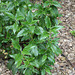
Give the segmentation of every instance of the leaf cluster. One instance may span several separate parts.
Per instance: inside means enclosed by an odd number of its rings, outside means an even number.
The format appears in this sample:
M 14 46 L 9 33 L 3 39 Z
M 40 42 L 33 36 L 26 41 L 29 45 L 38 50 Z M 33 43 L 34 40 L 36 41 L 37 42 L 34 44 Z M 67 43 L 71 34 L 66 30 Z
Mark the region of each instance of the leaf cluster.
M 43 0 L 40 5 L 36 3 L 34 4 L 32 3 L 28 0 L 2 0 L 0 4 L 0 48 L 6 49 L 5 50 L 8 52 L 8 56 L 11 57 L 11 58 L 8 63 L 8 65 L 7 65 L 9 69 L 12 69 L 13 74 L 17 73 L 17 71 L 18 71 L 24 75 L 34 75 L 36 74 L 41 75 L 45 75 L 46 72 L 50 74 L 51 75 L 51 74 L 50 70 L 52 69 L 51 65 L 54 65 L 55 61 L 55 57 L 56 55 L 58 56 L 61 52 L 61 51 L 58 45 L 58 41 L 59 39 L 55 37 L 58 35 L 58 30 L 59 30 L 64 27 L 59 25 L 60 21 L 60 20 L 57 19 L 57 17 L 61 17 L 61 14 L 59 14 L 57 7 L 61 7 L 61 6 L 57 1 L 49 0 Z

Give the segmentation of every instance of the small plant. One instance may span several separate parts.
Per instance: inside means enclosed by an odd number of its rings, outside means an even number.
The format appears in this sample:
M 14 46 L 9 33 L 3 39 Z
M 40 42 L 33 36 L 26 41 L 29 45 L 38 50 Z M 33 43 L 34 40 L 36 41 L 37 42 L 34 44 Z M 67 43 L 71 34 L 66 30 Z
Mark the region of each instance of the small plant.
M 58 30 L 59 30 L 64 27 L 59 25 L 58 25 L 60 21 L 56 18 L 61 16 L 58 12 L 58 11 L 57 7 L 61 7 L 61 6 L 57 1 L 49 0 L 43 0 L 40 5 L 36 3 L 34 4 L 32 3 L 28 0 L 2 0 L 0 4 L 0 37 L 0 48 L 5 49 L 8 53 L 8 57 L 10 57 L 10 59 L 7 66 L 8 66 L 9 69 L 12 69 L 13 74 L 17 73 L 17 72 L 24 75 L 36 75 L 34 74 L 41 75 L 45 75 L 46 72 L 51 75 L 51 74 L 50 70 L 52 69 L 51 65 L 54 65 L 55 61 L 55 57 L 57 54 L 57 56 L 62 52 L 59 47 L 58 45 L 58 41 L 59 39 L 55 37 L 58 35 Z
M 75 30 L 73 30 L 71 31 L 70 32 L 74 37 L 75 35 Z

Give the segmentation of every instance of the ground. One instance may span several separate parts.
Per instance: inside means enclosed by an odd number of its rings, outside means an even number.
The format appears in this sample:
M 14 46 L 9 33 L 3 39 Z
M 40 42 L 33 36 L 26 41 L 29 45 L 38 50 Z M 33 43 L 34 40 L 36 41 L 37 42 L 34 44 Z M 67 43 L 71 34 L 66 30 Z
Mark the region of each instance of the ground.
M 75 30 L 75 1 L 73 0 L 64 0 L 60 1 L 60 2 L 62 6 L 61 10 L 59 7 L 59 12 L 63 14 L 63 15 L 64 16 L 59 19 L 63 22 L 59 25 L 61 25 L 65 27 L 63 29 L 59 31 L 59 33 L 58 37 L 60 38 L 59 43 L 59 45 L 63 53 L 60 55 L 55 59 L 56 61 L 56 63 L 54 65 L 54 70 L 50 71 L 54 74 L 51 75 L 75 75 L 75 69 L 74 71 L 75 67 L 75 37 L 70 34 L 71 29 L 72 30 Z M 4 60 L 0 59 L 0 75 L 12 75 L 12 72 L 7 69 L 6 66 L 7 61 L 2 61 Z

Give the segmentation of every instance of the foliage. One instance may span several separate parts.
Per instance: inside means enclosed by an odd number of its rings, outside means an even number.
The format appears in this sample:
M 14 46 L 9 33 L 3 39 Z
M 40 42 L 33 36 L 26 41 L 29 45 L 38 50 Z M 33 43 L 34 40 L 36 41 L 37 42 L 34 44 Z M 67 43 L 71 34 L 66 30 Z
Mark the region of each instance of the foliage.
M 73 30 L 71 31 L 70 32 L 74 37 L 75 35 L 75 30 Z
M 37 74 L 38 75 L 45 75 L 46 72 L 50 74 L 51 75 L 51 74 L 50 70 L 52 69 L 51 65 L 54 65 L 55 61 L 55 57 L 56 55 L 58 56 L 61 52 L 61 51 L 58 45 L 58 41 L 59 39 L 55 37 L 58 35 L 58 30 L 59 30 L 64 27 L 57 25 L 61 22 L 56 18 L 61 16 L 61 14 L 59 14 L 57 7 L 61 7 L 61 6 L 57 1 L 49 0 L 42 0 L 44 1 L 40 4 L 35 3 L 35 4 L 32 3 L 28 0 L 2 0 L 0 4 L 0 48 L 5 49 L 8 53 L 8 57 L 9 55 L 10 59 L 7 66 L 8 66 L 9 69 L 12 69 L 14 75 L 17 71 L 23 74 L 24 75 L 33 75 Z

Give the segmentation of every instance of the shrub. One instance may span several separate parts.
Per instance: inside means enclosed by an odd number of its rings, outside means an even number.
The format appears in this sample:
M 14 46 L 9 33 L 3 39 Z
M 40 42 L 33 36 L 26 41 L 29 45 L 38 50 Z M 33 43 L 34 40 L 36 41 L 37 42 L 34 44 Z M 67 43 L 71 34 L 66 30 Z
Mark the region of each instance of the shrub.
M 60 21 L 56 18 L 61 16 L 62 15 L 58 13 L 58 11 L 57 7 L 61 7 L 61 6 L 57 1 L 49 0 L 43 0 L 43 2 L 41 2 L 41 4 L 34 3 L 36 4 L 31 3 L 29 0 L 6 0 L 2 0 L 0 4 L 0 37 L 0 47 L 8 52 L 8 57 L 10 57 L 10 59 L 7 66 L 8 66 L 9 69 L 12 69 L 13 74 L 17 73 L 17 71 L 21 73 L 19 74 L 30 75 L 36 75 L 34 74 L 41 75 L 45 75 L 46 71 L 49 74 L 51 74 L 50 70 L 52 69 L 51 65 L 54 65 L 55 61 L 55 57 L 56 55 L 58 56 L 61 52 L 61 51 L 58 45 L 58 41 L 59 39 L 55 37 L 58 35 L 58 30 L 59 30 L 64 27 L 59 25 Z

